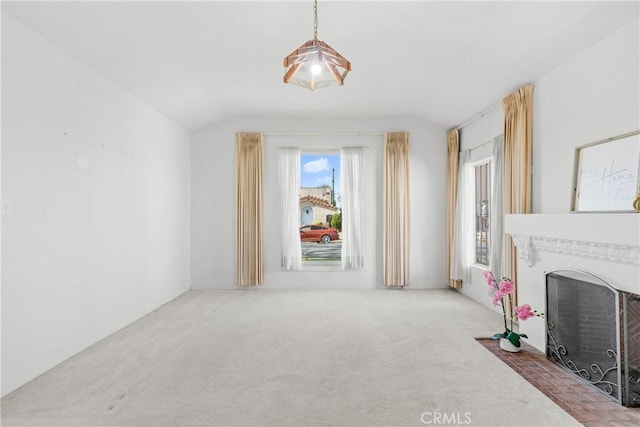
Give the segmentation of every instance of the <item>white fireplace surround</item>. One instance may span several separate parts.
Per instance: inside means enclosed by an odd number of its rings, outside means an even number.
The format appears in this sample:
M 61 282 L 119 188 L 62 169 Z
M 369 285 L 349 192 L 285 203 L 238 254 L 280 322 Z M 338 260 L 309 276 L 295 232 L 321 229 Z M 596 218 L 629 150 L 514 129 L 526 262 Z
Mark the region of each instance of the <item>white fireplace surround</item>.
M 640 295 L 640 214 L 630 213 L 574 213 L 572 214 L 543 214 L 505 215 L 505 233 L 510 234 L 514 240 L 518 253 L 518 276 L 517 280 L 519 304 L 528 303 L 535 309 L 544 311 L 546 298 L 545 291 L 545 274 L 557 270 L 580 270 L 596 275 L 618 290 Z M 520 332 L 529 335 L 529 342 L 541 351 L 545 351 L 545 321 L 540 318 L 534 318 L 520 324 Z

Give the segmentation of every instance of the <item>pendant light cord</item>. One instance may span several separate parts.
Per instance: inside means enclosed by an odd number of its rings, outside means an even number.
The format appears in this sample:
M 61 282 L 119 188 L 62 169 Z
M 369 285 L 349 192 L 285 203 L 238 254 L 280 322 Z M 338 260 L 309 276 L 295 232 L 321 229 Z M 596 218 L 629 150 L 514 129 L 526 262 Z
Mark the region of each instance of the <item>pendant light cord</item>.
M 317 41 L 318 39 L 317 35 L 318 19 L 317 4 L 317 0 L 314 0 L 314 41 Z

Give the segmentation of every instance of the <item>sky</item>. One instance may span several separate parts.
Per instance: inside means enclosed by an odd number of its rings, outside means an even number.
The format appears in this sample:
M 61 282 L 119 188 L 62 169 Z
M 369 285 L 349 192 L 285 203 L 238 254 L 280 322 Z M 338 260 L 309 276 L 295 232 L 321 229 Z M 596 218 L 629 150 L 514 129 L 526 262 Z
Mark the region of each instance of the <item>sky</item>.
M 339 200 L 340 186 L 340 156 L 335 154 L 301 154 L 301 178 L 300 176 L 301 187 L 316 187 L 324 185 L 332 186 L 332 169 L 335 169 L 335 189 L 337 202 Z M 340 205 L 339 201 L 337 204 Z

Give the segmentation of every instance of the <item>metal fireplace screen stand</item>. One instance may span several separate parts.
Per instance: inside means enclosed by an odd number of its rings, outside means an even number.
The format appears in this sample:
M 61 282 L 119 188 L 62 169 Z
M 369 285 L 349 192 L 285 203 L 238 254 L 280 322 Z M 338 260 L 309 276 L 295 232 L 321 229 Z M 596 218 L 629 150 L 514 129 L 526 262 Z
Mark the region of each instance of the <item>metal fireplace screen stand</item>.
M 601 279 L 589 273 L 575 270 L 558 270 L 546 274 L 546 299 L 547 339 L 546 350 L 547 358 L 564 368 L 620 404 L 631 407 L 640 407 L 640 296 L 617 290 Z

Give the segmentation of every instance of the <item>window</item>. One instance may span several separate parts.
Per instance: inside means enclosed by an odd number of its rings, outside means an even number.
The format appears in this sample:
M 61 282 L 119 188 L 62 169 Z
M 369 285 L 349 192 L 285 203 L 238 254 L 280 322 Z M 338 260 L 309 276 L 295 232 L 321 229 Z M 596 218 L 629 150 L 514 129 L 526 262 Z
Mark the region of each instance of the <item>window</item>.
M 490 243 L 490 210 L 491 196 L 490 192 L 491 184 L 491 163 L 487 162 L 474 167 L 475 171 L 475 263 L 487 266 L 489 265 Z
M 265 205 L 272 221 L 265 230 L 265 240 L 278 243 L 281 251 L 270 252 L 266 261 L 272 269 L 280 267 L 280 272 L 299 271 L 305 277 L 313 281 L 324 281 L 325 276 L 312 277 L 309 273 L 315 271 L 332 271 L 365 270 L 375 272 L 376 236 L 381 232 L 376 215 L 378 189 L 382 184 L 381 176 L 377 175 L 376 159 L 381 158 L 380 136 L 346 135 L 330 136 L 325 134 L 296 137 L 295 141 L 288 135 L 268 136 L 267 147 L 268 157 L 277 160 L 273 169 L 274 179 L 268 180 L 265 189 Z M 328 234 L 328 243 L 301 240 L 300 229 L 306 225 L 316 225 L 328 227 L 338 231 L 338 240 L 333 240 Z M 349 276 L 333 275 L 331 279 L 331 287 L 338 283 L 350 284 Z M 305 195 L 316 203 L 303 204 Z M 291 146 L 297 140 L 298 146 Z
M 330 153 L 311 154 L 303 152 L 300 158 L 300 236 L 302 247 L 302 264 L 317 263 L 341 263 L 342 242 L 341 229 L 341 198 L 339 193 L 340 169 L 340 154 Z

